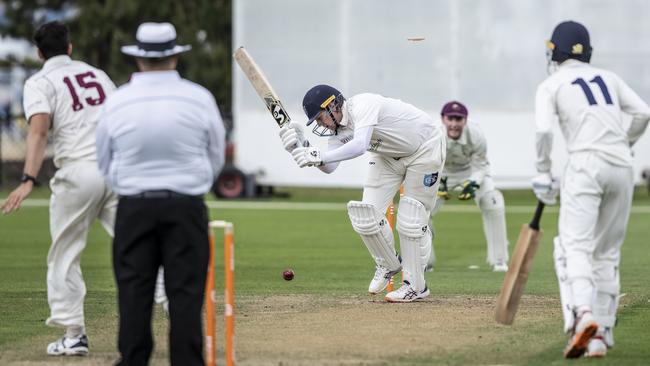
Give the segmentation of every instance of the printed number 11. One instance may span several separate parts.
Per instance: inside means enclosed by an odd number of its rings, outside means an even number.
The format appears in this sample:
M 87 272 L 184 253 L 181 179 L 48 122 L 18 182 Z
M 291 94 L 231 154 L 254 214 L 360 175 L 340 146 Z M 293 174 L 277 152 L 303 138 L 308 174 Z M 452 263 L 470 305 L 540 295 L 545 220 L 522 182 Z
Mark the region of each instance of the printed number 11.
M 596 105 L 597 103 L 591 90 L 589 86 L 583 78 L 578 78 L 572 82 L 572 84 L 579 85 L 582 89 L 590 105 Z M 607 88 L 606 84 L 600 76 L 595 76 L 589 83 L 594 83 L 598 85 L 602 93 L 605 100 L 606 104 L 613 104 L 612 100 Z

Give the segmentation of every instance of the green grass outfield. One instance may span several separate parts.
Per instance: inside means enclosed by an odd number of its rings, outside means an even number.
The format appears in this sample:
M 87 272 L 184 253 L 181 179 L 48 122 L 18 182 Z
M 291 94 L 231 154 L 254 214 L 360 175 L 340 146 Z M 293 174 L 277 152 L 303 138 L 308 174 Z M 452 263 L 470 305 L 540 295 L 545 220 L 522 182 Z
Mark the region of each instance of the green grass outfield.
M 265 296 L 311 296 L 344 301 L 364 294 L 372 274 L 372 264 L 365 248 L 350 226 L 344 202 L 360 198 L 360 190 L 334 190 L 286 189 L 293 194 L 291 198 L 256 201 L 211 201 L 210 218 L 235 222 L 236 260 L 236 301 Z M 18 353 L 33 364 L 63 364 L 43 356 L 46 343 L 60 336 L 60 330 L 47 327 L 43 324 L 48 315 L 45 280 L 45 260 L 50 242 L 48 227 L 47 190 L 41 189 L 16 213 L 0 217 L 0 364 L 11 364 Z M 462 203 L 452 199 L 435 219 L 436 237 L 434 242 L 437 258 L 435 271 L 426 275 L 432 298 L 468 297 L 495 298 L 504 275 L 492 273 L 484 262 L 485 248 L 479 212 L 472 202 Z M 616 346 L 603 360 L 577 360 L 578 364 L 621 365 L 644 365 L 650 362 L 650 202 L 644 190 L 638 188 L 622 255 L 621 276 L 623 298 L 616 330 Z M 564 364 L 560 353 L 565 341 L 558 308 L 554 310 L 544 324 L 535 323 L 530 329 L 510 328 L 494 325 L 497 346 L 466 344 L 459 353 L 406 354 L 380 364 Z M 82 259 L 82 267 L 88 290 L 85 307 L 88 329 L 99 328 L 109 319 L 114 322 L 116 316 L 116 295 L 111 263 L 110 238 L 95 224 Z M 557 207 L 550 207 L 542 219 L 544 235 L 526 290 L 526 294 L 557 300 L 557 284 L 552 265 L 552 239 L 557 231 Z M 530 221 L 534 207 L 533 194 L 528 191 L 506 191 L 508 235 L 512 250 L 522 223 Z M 92 351 L 105 352 L 109 359 L 115 352 L 115 335 L 107 334 L 107 343 Z M 296 273 L 295 281 L 285 282 L 280 278 L 284 267 L 292 267 Z M 292 354 L 286 354 L 283 365 L 292 365 Z M 541 340 L 545 346 L 531 354 L 526 349 L 536 349 Z M 236 341 L 243 346 L 247 340 L 239 337 Z M 0 190 L 3 202 L 8 193 Z M 469 265 L 477 265 L 480 269 L 470 270 Z M 70 360 L 72 364 L 85 361 Z

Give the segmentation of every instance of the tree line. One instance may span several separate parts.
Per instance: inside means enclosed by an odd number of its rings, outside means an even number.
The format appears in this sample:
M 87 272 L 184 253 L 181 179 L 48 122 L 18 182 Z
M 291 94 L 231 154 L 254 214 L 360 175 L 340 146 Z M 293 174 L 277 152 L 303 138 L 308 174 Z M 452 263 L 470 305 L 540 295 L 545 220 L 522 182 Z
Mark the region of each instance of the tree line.
M 146 1 L 112 0 L 78 1 L 44 0 L 4 1 L 4 21 L 0 23 L 0 34 L 31 40 L 35 30 L 43 23 L 53 20 L 60 20 L 70 27 L 73 57 L 105 70 L 118 86 L 125 83 L 136 69 L 134 59 L 119 52 L 121 46 L 134 43 L 137 26 L 144 21 L 171 22 L 176 27 L 179 44 L 192 44 L 192 50 L 179 58 L 178 69 L 182 76 L 203 85 L 213 93 L 226 120 L 231 112 L 231 16 L 232 0 L 168 0 Z M 25 67 L 33 68 L 38 65 L 32 60 L 22 61 Z

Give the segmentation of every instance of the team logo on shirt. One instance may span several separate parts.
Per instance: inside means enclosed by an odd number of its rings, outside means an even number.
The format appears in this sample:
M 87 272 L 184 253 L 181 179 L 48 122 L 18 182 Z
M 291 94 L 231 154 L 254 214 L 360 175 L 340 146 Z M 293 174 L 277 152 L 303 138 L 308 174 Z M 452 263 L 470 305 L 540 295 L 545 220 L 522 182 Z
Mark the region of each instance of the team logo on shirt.
M 424 186 L 429 187 L 431 187 L 437 182 L 439 174 L 438 172 L 434 172 L 436 173 L 426 174 L 424 177 L 423 182 Z
M 382 139 L 378 139 L 374 141 L 372 139 L 369 146 L 370 147 L 366 150 L 369 151 L 377 151 L 380 146 L 381 146 L 383 142 Z

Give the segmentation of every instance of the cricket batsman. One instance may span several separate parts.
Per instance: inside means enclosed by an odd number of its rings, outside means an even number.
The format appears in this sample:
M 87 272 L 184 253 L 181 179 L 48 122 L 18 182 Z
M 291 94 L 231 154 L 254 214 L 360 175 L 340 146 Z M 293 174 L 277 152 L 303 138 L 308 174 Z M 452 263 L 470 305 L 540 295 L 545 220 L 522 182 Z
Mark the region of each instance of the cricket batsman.
M 490 172 L 490 166 L 487 156 L 487 146 L 485 137 L 478 125 L 468 119 L 468 109 L 459 101 L 450 101 L 444 105 L 441 111 L 441 120 L 446 129 L 447 137 L 447 157 L 438 192 L 438 198 L 432 212 L 432 217 L 437 214 L 447 200 L 452 197 L 451 191 L 457 187 L 461 189 L 457 199 L 464 200 L 474 199 L 481 211 L 484 231 L 487 244 L 487 261 L 494 272 L 508 272 L 508 244 L 506 228 L 504 197 L 501 192 L 495 188 Z
M 435 203 L 440 174 L 445 161 L 446 140 L 441 126 L 425 113 L 413 106 L 399 100 L 369 93 L 358 94 L 347 99 L 336 89 L 327 85 L 317 85 L 307 92 L 303 100 L 303 108 L 308 118 L 307 127 L 316 122 L 312 132 L 318 136 L 329 136 L 327 151 L 322 151 L 316 147 L 308 147 L 300 125 L 292 122 L 280 130 L 280 136 L 286 150 L 290 152 L 300 167 L 314 166 L 326 173 L 334 172 L 340 162 L 358 157 L 368 151 L 370 155 L 368 170 L 363 190 L 362 201 L 349 201 L 348 212 L 354 230 L 360 235 L 376 264 L 376 270 L 368 290 L 373 295 L 386 289 L 391 277 L 404 269 L 404 284 L 398 289 L 385 295 L 385 300 L 389 302 L 409 302 L 426 297 L 430 292 L 425 282 L 424 271 L 431 252 L 432 234 L 429 224 L 430 213 Z M 403 183 L 404 191 L 397 212 L 397 229 L 400 240 L 401 257 L 397 254 L 392 230 L 384 214 L 394 195 Z
M 581 24 L 569 20 L 556 26 L 548 43 L 549 66 L 556 71 L 537 87 L 535 106 L 537 167 L 538 175 L 532 181 L 534 191 L 539 199 L 546 204 L 555 204 L 557 191 L 551 172 L 552 127 L 557 119 L 565 140 L 569 156 L 561 186 L 559 222 L 559 234 L 554 240 L 554 258 L 564 319 L 564 330 L 571 336 L 564 352 L 565 358 L 592 357 L 605 357 L 608 348 L 614 345 L 613 329 L 615 325 L 620 288 L 619 268 L 621 250 L 629 218 L 634 184 L 631 147 L 643 133 L 650 119 L 650 107 L 615 73 L 589 65 L 592 52 L 588 30 Z M 628 128 L 623 121 L 624 113 L 633 117 Z

